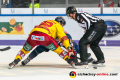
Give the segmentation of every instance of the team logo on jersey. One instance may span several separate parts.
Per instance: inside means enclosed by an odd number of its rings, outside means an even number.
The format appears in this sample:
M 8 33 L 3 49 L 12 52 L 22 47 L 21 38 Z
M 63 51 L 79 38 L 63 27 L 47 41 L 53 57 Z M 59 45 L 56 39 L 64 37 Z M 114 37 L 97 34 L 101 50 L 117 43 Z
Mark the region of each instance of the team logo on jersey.
M 44 36 L 38 36 L 32 35 L 31 39 L 33 40 L 44 41 Z
M 120 23 L 116 21 L 112 20 L 107 20 L 105 21 L 107 25 L 107 30 L 104 36 L 105 37 L 112 37 L 118 35 L 120 32 Z

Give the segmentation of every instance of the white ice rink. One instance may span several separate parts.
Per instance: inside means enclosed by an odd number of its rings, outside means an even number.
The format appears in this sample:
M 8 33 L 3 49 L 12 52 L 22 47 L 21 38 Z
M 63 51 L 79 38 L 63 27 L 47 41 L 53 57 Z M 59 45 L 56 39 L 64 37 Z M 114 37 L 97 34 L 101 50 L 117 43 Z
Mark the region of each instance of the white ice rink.
M 102 51 L 104 52 L 106 63 L 105 62 L 106 67 L 98 67 L 97 69 L 93 69 L 93 67 L 91 63 L 89 65 L 89 69 L 85 69 L 82 65 L 79 69 L 74 69 L 63 60 L 55 53 L 51 51 L 50 52 L 46 52 L 42 53 L 38 56 L 25 66 L 19 66 L 22 64 L 20 63 L 12 69 L 8 69 L 8 64 L 13 61 L 15 57 L 18 52 L 22 47 L 17 47 L 15 46 L 10 49 L 10 50 L 2 52 L 0 52 L 0 80 L 5 77 L 29 77 L 29 78 L 31 77 L 32 80 L 33 76 L 37 79 L 40 80 L 42 80 L 44 79 L 46 80 L 48 80 L 51 78 L 56 76 L 56 78 L 60 79 L 61 77 L 59 76 L 65 76 L 70 78 L 67 79 L 73 79 L 68 76 L 71 71 L 75 71 L 77 73 L 120 73 L 120 47 L 101 47 Z M 93 58 L 96 59 L 93 53 L 89 48 L 88 51 L 89 52 L 90 52 Z M 38 79 L 39 77 L 43 78 L 43 79 L 39 79 Z M 48 78 L 50 78 L 49 79 L 46 79 L 45 78 Z M 23 61 L 25 59 L 24 57 Z M 2 48 L 1 46 L 0 48 Z M 120 80 L 119 78 L 118 80 Z M 26 56 L 27 58 L 27 55 Z M 112 80 L 112 77 L 111 78 Z

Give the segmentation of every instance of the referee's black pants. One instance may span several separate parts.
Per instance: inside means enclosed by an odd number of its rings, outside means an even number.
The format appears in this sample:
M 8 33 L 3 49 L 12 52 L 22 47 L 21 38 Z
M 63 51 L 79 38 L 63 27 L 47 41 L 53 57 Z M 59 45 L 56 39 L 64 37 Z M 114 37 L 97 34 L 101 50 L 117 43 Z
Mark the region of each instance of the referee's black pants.
M 104 59 L 104 55 L 99 46 L 98 45 L 100 41 L 103 37 L 107 29 L 107 27 L 106 23 L 102 20 L 97 22 L 89 28 L 80 40 L 79 43 L 80 57 L 82 62 L 88 61 L 87 60 L 88 56 L 87 51 L 87 45 L 90 44 L 90 47 L 91 49 L 94 53 L 98 61 L 99 60 L 103 60 Z

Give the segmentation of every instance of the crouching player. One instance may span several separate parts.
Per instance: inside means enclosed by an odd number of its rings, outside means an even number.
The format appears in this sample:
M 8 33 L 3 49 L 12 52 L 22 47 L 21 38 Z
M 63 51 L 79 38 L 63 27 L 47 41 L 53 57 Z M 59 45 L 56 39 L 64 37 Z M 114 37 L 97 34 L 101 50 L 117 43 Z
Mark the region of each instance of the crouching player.
M 73 47 L 74 53 L 75 51 L 76 56 L 75 60 L 74 58 L 75 65 L 79 65 L 80 62 L 78 62 L 78 59 L 80 59 L 80 57 L 76 57 L 78 56 L 76 55 L 79 54 L 79 56 L 80 56 L 79 46 L 78 44 L 77 46 L 77 43 L 73 41 L 71 35 L 65 31 L 66 35 L 69 40 L 71 47 Z M 90 52 L 89 54 L 88 52 L 87 62 L 90 63 L 91 61 L 91 64 L 94 60 L 91 56 Z M 59 42 L 61 41 L 56 40 L 61 47 L 65 50 L 65 45 L 64 47 L 63 43 Z
M 75 57 L 76 56 L 74 52 L 72 47 L 71 47 L 68 39 L 65 33 L 64 34 L 64 30 L 62 26 L 63 26 L 67 23 L 66 22 L 62 17 L 58 17 L 54 20 L 47 20 L 41 23 L 40 25 L 36 26 L 35 27 L 30 33 L 30 34 L 22 49 L 19 51 L 14 60 L 14 61 L 9 64 L 10 68 L 12 68 L 20 62 L 26 54 L 28 54 L 32 49 L 33 48 L 37 45 L 42 45 L 49 49 L 50 50 L 54 51 L 56 53 L 63 59 L 72 66 L 75 67 L 75 65 L 73 61 L 73 60 Z M 68 52 L 67 52 L 62 49 L 61 48 L 55 40 L 55 38 L 58 36 L 59 41 L 62 42 L 65 47 L 66 48 Z
M 30 59 L 31 60 L 37 56 L 39 54 L 45 51 L 46 52 L 48 52 L 50 50 L 48 49 L 44 46 L 42 45 L 43 46 L 39 45 L 41 46 L 37 46 L 29 55 L 25 60 L 20 63 L 23 65 L 23 66 L 27 64 L 29 61 L 30 63 Z M 80 55 L 79 51 L 79 47 L 72 39 L 71 35 L 65 31 L 65 33 L 67 37 L 69 40 L 70 44 L 73 48 L 73 50 L 74 50 L 76 55 L 79 54 Z M 66 50 L 63 44 L 63 43 L 60 42 L 58 38 L 55 39 L 56 41 L 62 49 Z M 88 52 L 89 57 L 88 55 L 88 62 L 90 62 L 95 61 L 93 60 L 95 59 L 91 58 L 91 54 L 89 53 Z M 74 60 L 75 65 L 76 65 L 80 64 L 78 63 L 78 59 L 77 56 Z

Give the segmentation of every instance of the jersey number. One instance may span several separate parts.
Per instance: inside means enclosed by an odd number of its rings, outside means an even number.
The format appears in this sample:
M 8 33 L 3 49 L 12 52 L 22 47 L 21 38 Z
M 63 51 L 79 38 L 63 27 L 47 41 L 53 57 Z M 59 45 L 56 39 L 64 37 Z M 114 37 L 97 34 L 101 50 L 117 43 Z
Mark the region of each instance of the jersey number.
M 51 22 L 45 21 L 43 22 L 39 25 L 43 25 L 47 27 L 50 27 L 54 24 Z

